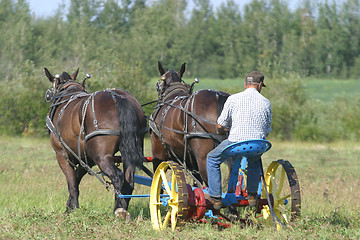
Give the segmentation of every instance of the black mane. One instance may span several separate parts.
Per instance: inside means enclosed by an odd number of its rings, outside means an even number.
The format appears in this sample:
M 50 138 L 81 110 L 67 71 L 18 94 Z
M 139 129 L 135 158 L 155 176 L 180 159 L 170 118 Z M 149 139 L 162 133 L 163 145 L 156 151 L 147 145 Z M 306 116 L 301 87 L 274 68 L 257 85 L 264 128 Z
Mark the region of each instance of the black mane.
M 72 80 L 72 79 L 69 73 L 65 72 L 64 72 L 60 75 L 62 76 L 64 81 L 67 81 Z
M 169 83 L 176 82 L 181 82 L 182 80 L 179 76 L 177 72 L 175 70 L 171 69 L 169 71 L 169 75 L 170 75 L 168 79 L 169 79 Z

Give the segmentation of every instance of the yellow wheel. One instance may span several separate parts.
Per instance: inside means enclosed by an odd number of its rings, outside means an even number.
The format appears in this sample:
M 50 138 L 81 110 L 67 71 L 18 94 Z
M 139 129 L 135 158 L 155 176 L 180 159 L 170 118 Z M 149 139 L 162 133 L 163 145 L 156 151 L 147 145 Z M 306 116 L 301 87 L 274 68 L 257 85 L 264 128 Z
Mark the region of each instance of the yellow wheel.
M 153 228 L 157 230 L 162 230 L 171 224 L 172 231 L 174 230 L 185 221 L 187 215 L 188 193 L 184 174 L 179 164 L 171 161 L 167 161 L 161 163 L 156 170 L 152 181 L 150 197 L 150 214 Z
M 271 163 L 268 168 L 265 174 L 265 181 L 268 192 L 269 193 L 271 202 L 273 202 L 273 209 L 278 219 L 285 225 L 300 215 L 301 202 L 299 182 L 295 171 L 292 165 L 287 161 L 283 160 L 279 160 Z M 268 225 L 274 225 L 272 218 L 271 213 L 269 206 L 265 205 L 262 210 L 263 224 Z M 266 194 L 263 186 L 262 193 L 262 198 L 266 198 Z M 281 228 L 281 224 L 275 221 L 277 230 Z

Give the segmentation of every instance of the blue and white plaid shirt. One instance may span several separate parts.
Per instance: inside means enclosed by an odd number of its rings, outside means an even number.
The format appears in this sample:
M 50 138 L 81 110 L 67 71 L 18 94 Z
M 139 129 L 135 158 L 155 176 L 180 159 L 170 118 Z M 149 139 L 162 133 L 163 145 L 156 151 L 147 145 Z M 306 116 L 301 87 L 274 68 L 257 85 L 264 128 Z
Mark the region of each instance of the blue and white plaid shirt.
M 270 101 L 262 95 L 254 88 L 248 88 L 241 92 L 230 96 L 225 103 L 222 112 L 217 121 L 222 126 L 230 130 L 228 141 L 235 142 L 254 139 L 266 139 L 266 135 L 272 130 L 271 127 L 272 114 Z

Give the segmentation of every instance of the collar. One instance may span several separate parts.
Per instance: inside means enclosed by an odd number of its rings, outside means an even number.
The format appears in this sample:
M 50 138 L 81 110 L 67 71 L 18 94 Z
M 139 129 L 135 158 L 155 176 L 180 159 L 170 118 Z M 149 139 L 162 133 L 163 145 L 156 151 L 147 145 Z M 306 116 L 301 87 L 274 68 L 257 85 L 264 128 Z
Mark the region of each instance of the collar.
M 255 88 L 249 87 L 251 88 L 247 88 L 243 91 L 257 91 L 255 92 L 259 93 L 256 88 Z

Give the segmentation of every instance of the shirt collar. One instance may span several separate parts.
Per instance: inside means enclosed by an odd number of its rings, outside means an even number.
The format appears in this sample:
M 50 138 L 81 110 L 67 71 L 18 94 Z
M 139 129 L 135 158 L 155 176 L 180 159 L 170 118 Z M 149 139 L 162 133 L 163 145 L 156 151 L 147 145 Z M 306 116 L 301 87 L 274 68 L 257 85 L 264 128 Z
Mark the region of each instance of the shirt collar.
M 245 91 L 254 91 L 258 92 L 256 88 L 246 88 Z

